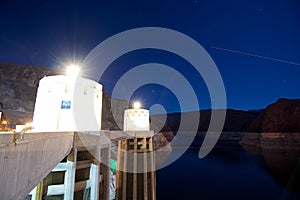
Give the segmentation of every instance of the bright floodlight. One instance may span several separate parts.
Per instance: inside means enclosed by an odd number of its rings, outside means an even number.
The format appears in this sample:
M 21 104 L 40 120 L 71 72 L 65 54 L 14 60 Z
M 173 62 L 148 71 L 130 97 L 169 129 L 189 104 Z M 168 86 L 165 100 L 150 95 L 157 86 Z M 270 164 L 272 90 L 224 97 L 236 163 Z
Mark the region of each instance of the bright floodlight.
M 133 105 L 134 109 L 138 109 L 142 107 L 141 106 L 140 102 L 134 102 Z
M 71 77 L 77 77 L 79 73 L 80 69 L 80 67 L 78 65 L 72 64 L 68 66 L 67 67 L 67 75 Z

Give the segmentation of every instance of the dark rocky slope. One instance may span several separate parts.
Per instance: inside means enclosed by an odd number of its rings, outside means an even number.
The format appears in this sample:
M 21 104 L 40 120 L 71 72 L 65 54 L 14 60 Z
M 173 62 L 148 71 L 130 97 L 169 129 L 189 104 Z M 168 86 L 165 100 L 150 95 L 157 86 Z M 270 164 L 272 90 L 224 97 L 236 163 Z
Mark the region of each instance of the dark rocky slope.
M 258 132 L 267 133 L 290 132 L 300 132 L 300 99 L 286 99 L 282 98 L 276 102 L 266 107 L 266 108 L 259 116 L 251 125 L 248 130 L 248 132 Z
M 223 131 L 228 132 L 242 132 L 247 130 L 250 125 L 258 116 L 260 112 L 261 111 L 246 111 L 230 109 L 226 109 L 226 117 L 224 125 Z M 194 116 L 199 113 L 200 113 L 200 121 L 198 124 L 198 130 L 199 132 L 203 132 L 207 131 L 210 122 L 211 114 L 211 110 L 202 110 L 197 113 L 195 112 L 181 113 L 176 113 L 168 114 L 166 123 L 169 128 L 174 131 L 177 131 L 180 123 L 181 118 L 186 118 L 190 121 L 193 122 L 195 118 Z M 189 130 L 189 126 L 185 127 L 182 127 L 187 131 Z M 215 110 L 216 113 L 223 111 L 221 110 Z
M 289 150 L 300 150 L 300 99 L 279 99 L 278 101 L 268 106 L 250 126 L 247 133 L 244 136 L 241 142 L 242 145 L 247 146 L 254 146 L 260 148 L 266 149 Z
M 0 63 L 0 100 L 3 104 L 3 108 L 6 109 L 17 111 L 29 112 L 33 112 L 36 93 L 37 88 L 39 80 L 46 75 L 51 75 L 59 73 L 49 69 L 41 67 L 27 66 L 19 65 L 8 63 Z

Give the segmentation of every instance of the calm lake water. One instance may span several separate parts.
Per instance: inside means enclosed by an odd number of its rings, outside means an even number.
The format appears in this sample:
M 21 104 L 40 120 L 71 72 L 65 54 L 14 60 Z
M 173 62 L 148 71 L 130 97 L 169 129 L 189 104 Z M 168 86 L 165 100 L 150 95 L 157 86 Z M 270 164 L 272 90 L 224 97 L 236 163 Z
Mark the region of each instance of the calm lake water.
M 241 148 L 215 148 L 209 155 L 202 159 L 198 159 L 198 149 L 194 148 L 189 148 L 179 159 L 167 167 L 157 171 L 157 200 L 172 199 L 237 199 L 241 200 L 248 199 L 300 199 L 300 194 L 296 192 L 300 190 L 300 168 L 296 158 L 288 158 L 288 163 L 285 158 L 281 159 L 282 154 L 271 153 L 271 161 L 262 156 L 254 155 L 246 152 Z

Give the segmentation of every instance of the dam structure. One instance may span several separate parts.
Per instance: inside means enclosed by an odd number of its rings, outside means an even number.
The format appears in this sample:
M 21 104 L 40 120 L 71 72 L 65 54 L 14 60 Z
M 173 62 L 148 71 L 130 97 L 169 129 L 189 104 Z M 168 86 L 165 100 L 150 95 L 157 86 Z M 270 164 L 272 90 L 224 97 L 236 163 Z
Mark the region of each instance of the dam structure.
M 127 109 L 124 113 L 124 131 L 130 134 L 134 138 L 119 140 L 118 149 L 118 160 L 117 175 L 116 182 L 117 180 L 116 199 L 118 200 L 135 199 L 144 200 L 155 200 L 156 198 L 155 164 L 153 140 L 154 132 L 149 129 L 149 111 L 145 109 L 141 109 L 139 103 L 134 103 L 136 104 L 133 109 Z
M 136 116 L 134 121 L 148 125 L 147 131 L 128 127 L 121 131 L 101 130 L 102 102 L 102 85 L 94 81 L 79 77 L 74 78 L 67 75 L 47 76 L 40 80 L 33 117 L 32 130 L 10 133 L 6 132 L 0 133 L 0 193 L 1 199 L 25 199 L 40 200 L 58 196 L 66 200 L 76 199 L 107 200 L 116 198 L 110 188 L 111 180 L 110 160 L 111 156 L 111 143 L 119 141 L 119 152 L 124 148 L 140 152 L 153 151 L 153 144 L 152 137 L 154 133 L 149 130 L 149 112 L 145 111 L 144 115 L 140 118 Z M 133 158 L 126 158 L 126 154 L 119 153 L 117 171 L 118 175 L 117 184 L 116 192 L 119 199 L 128 199 L 129 195 L 133 199 L 155 199 L 155 175 L 131 175 L 132 179 L 123 172 L 129 164 L 140 167 Z M 144 161 L 154 168 L 154 161 L 153 157 Z M 145 192 L 153 191 L 150 198 L 146 197 Z M 128 191 L 134 187 L 132 195 Z M 144 193 L 143 198 L 140 198 L 140 192 Z M 136 185 L 144 185 L 142 189 Z M 119 186 L 123 193 L 119 193 Z M 141 181 L 148 184 L 140 184 Z

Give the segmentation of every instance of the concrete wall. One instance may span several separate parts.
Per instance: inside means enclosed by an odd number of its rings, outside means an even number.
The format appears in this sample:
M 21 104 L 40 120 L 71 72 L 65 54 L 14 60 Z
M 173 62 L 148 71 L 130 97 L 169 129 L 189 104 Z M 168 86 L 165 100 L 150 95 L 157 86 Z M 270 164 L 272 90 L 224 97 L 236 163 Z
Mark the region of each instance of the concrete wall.
M 68 155 L 73 146 L 73 140 L 74 132 L 57 132 L 55 133 L 26 133 L 22 134 L 4 133 L 0 133 L 0 195 L 1 199 L 23 199 L 44 177 L 50 173 L 50 172 L 64 157 Z

